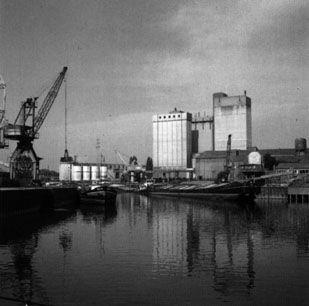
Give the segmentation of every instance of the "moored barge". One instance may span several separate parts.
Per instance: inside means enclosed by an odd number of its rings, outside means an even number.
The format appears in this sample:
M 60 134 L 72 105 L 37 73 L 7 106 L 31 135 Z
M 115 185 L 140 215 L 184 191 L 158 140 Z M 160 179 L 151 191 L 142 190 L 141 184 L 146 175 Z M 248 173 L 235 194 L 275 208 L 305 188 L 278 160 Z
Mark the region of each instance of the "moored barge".
M 98 186 L 94 186 L 89 190 L 81 193 L 81 204 L 90 205 L 105 205 L 109 203 L 115 203 L 116 201 L 117 193 L 117 189 L 114 188 L 109 186 L 99 185 Z
M 258 192 L 258 188 L 249 181 L 243 182 L 233 181 L 235 182 L 230 182 L 215 184 L 216 183 L 205 186 L 193 185 L 192 184 L 182 185 L 155 184 L 142 191 L 143 193 L 148 195 L 155 196 L 167 196 L 178 197 L 201 198 L 206 198 L 221 199 L 243 201 L 248 200 L 252 201 L 255 197 Z

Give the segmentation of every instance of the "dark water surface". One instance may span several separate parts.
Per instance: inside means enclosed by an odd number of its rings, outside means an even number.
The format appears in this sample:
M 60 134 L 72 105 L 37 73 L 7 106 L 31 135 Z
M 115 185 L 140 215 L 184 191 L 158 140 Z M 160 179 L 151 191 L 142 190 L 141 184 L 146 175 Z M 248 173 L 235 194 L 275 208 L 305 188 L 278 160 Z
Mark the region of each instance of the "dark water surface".
M 52 305 L 102 305 L 119 304 L 142 305 L 148 304 L 177 305 L 255 304 L 260 305 L 309 305 L 309 205 L 260 204 L 252 209 L 246 209 L 230 203 L 211 203 L 203 201 L 156 198 L 151 199 L 138 195 L 122 194 L 118 196 L 116 209 L 106 212 L 99 208 L 57 211 L 52 215 L 16 218 L 0 221 L 0 295 Z M 0 299 L 0 305 L 17 305 L 21 304 Z

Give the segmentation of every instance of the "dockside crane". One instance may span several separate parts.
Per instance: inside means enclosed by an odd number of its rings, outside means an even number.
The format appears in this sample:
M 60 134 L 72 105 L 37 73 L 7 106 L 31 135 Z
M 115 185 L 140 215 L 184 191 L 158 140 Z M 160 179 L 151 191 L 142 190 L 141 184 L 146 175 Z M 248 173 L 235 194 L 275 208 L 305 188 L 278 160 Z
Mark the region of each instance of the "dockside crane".
M 64 67 L 48 92 L 36 116 L 35 111 L 37 107 L 37 103 L 38 97 L 30 98 L 23 101 L 19 112 L 13 124 L 7 124 L 4 128 L 4 138 L 10 140 L 17 140 L 17 146 L 10 158 L 10 178 L 18 181 L 23 185 L 27 185 L 33 180 L 38 180 L 39 165 L 40 159 L 36 154 L 33 148 L 33 141 L 39 137 L 38 133 L 52 106 L 57 96 L 67 71 L 67 67 Z
M 6 98 L 6 85 L 1 75 L 0 76 L 0 90 L 4 91 L 3 92 L 3 96 L 2 101 L 0 108 L 0 149 L 2 149 L 8 147 L 8 144 L 4 137 L 4 127 L 7 123 L 5 119 Z
M 228 136 L 226 152 L 226 156 L 225 160 L 224 171 L 219 172 L 218 176 L 216 181 L 219 183 L 228 182 L 230 178 L 231 170 L 232 166 L 231 159 L 231 140 L 232 136 L 230 133 Z

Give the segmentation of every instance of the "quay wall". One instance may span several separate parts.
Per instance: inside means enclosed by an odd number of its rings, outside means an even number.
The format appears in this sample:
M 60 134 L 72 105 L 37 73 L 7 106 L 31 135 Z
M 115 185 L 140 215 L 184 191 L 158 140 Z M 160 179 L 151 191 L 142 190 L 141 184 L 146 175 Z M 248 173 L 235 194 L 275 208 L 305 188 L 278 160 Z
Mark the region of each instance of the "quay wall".
M 70 188 L 72 187 L 64 188 L 59 187 L 51 188 L 43 188 L 39 187 L 31 188 L 19 188 L 0 188 L 0 217 L 4 217 L 14 215 L 21 215 L 33 212 L 48 210 L 76 205 L 79 200 L 79 194 L 76 188 Z

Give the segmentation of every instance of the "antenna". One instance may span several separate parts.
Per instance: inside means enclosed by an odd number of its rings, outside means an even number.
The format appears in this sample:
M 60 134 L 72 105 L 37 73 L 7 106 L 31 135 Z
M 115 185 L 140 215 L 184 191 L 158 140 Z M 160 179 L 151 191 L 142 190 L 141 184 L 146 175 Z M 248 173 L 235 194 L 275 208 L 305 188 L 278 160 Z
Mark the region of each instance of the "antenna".
M 98 138 L 96 138 L 96 144 L 97 158 L 97 163 L 100 163 L 100 152 L 101 146 L 100 139 Z
M 64 81 L 65 85 L 65 151 L 68 151 L 67 144 L 67 79 L 66 77 Z

